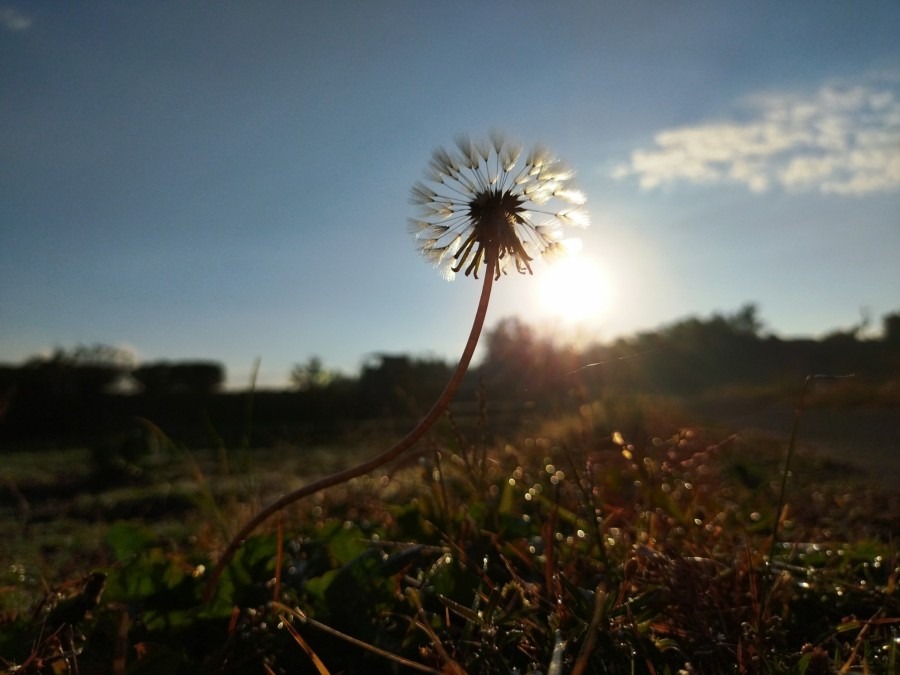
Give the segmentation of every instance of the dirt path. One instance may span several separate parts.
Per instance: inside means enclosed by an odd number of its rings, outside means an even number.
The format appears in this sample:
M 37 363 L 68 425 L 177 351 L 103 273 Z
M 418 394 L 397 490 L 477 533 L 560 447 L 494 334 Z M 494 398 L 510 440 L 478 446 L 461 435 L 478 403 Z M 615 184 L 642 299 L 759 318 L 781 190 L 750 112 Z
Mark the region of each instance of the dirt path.
M 821 456 L 858 467 L 888 487 L 900 489 L 900 411 L 885 409 L 852 409 L 846 410 L 812 409 L 803 411 L 798 432 L 798 446 L 809 450 Z M 750 413 L 714 416 L 717 422 L 736 429 L 757 430 L 782 437 L 788 443 L 794 419 L 794 410 L 786 406 Z

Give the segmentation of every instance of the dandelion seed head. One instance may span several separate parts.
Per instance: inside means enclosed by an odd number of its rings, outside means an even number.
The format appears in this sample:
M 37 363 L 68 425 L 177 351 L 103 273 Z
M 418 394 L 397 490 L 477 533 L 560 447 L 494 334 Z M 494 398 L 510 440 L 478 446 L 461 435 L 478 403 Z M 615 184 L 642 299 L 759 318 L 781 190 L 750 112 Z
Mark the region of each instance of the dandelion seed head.
M 568 184 L 575 174 L 559 162 L 543 146 L 534 146 L 521 162 L 523 147 L 494 132 L 485 141 L 474 141 L 466 135 L 457 136 L 455 152 L 440 148 L 434 151 L 425 172 L 426 184 L 418 180 L 411 189 L 411 202 L 419 208 L 419 217 L 410 221 L 409 230 L 415 235 L 419 252 L 441 269 L 443 277 L 451 279 L 459 272 L 476 277 L 483 266 L 498 279 L 513 265 L 518 273 L 532 274 L 531 263 L 538 257 L 557 257 L 565 254 L 561 230 L 562 225 L 587 226 L 589 219 L 582 207 L 585 202 L 584 194 Z

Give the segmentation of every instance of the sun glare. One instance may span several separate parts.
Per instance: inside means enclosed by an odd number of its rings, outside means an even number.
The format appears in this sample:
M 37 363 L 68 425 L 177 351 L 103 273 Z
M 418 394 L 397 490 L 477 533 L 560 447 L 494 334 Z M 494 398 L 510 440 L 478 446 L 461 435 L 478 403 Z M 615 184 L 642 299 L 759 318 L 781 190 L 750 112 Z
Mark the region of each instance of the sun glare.
M 602 319 L 609 310 L 612 298 L 609 280 L 601 267 L 588 256 L 581 254 L 575 254 L 546 266 L 536 278 L 540 280 L 537 286 L 538 299 L 542 310 L 545 314 L 568 323 L 588 323 Z

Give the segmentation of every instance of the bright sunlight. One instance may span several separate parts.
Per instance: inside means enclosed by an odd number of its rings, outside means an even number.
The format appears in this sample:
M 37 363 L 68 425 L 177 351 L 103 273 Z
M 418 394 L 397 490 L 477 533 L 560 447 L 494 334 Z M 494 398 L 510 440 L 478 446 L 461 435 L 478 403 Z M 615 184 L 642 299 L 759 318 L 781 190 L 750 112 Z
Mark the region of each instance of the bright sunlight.
M 540 280 L 537 285 L 538 298 L 542 311 L 546 314 L 572 324 L 600 320 L 609 310 L 612 299 L 610 281 L 602 268 L 587 255 L 576 253 L 545 266 L 540 275 L 535 278 Z

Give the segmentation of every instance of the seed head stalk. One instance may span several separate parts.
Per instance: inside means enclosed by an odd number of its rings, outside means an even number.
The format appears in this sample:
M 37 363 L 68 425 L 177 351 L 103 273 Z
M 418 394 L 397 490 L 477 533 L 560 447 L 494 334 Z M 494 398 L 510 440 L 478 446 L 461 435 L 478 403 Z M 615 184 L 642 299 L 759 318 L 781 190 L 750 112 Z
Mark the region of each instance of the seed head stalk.
M 483 328 L 495 275 L 487 272 L 484 277 L 476 314 L 464 349 L 457 366 L 441 395 L 415 427 L 390 448 L 365 461 L 312 482 L 281 497 L 255 514 L 230 541 L 211 573 L 204 595 L 204 600 L 209 601 L 224 570 L 249 535 L 271 516 L 297 501 L 321 491 L 366 474 L 396 459 L 423 437 L 445 411 L 457 392 L 468 369 Z M 494 269 L 497 252 L 489 249 L 486 258 L 487 270 Z

